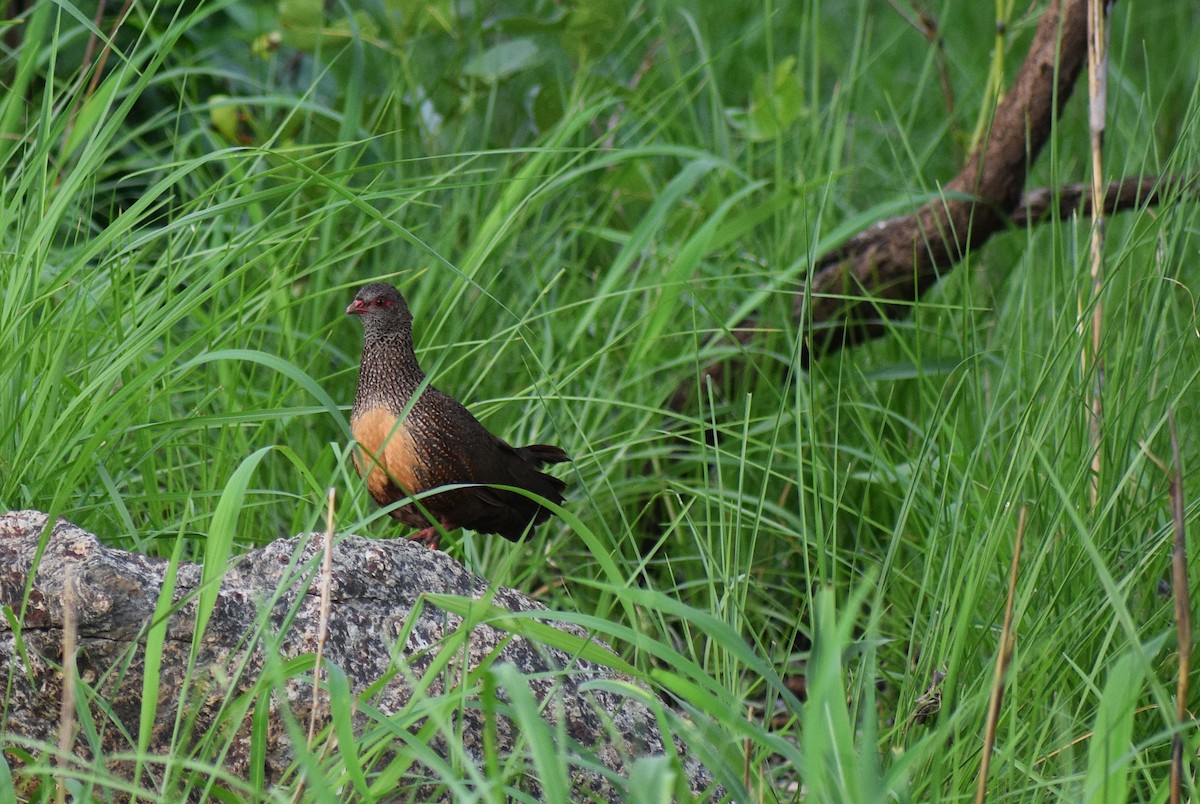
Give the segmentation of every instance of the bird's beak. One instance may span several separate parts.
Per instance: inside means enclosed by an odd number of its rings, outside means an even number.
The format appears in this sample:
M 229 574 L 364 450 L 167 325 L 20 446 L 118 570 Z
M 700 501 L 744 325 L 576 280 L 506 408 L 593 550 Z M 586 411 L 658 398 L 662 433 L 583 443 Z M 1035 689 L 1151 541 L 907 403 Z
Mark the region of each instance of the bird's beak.
M 366 304 L 360 299 L 356 298 L 346 309 L 346 315 L 360 315 L 366 312 Z

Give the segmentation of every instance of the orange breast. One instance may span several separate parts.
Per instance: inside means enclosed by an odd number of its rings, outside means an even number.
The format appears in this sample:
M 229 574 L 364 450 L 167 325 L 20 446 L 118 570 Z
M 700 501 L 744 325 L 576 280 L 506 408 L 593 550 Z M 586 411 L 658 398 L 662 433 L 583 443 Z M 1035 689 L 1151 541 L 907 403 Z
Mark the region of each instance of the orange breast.
M 394 501 L 394 489 L 389 491 L 389 486 L 399 486 L 404 493 L 416 493 L 420 491 L 416 470 L 420 459 L 406 423 L 397 423 L 397 417 L 385 408 L 380 407 L 365 412 L 354 418 L 351 423 L 352 432 L 359 447 L 354 456 L 356 467 L 360 475 L 365 477 L 370 494 L 378 501 Z

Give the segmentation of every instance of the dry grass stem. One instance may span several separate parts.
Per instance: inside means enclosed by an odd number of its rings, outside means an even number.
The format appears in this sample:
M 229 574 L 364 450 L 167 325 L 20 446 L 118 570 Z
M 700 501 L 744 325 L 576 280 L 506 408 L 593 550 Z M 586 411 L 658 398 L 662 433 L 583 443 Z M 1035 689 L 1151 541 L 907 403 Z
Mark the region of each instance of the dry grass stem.
M 320 701 L 319 691 L 323 661 L 323 652 L 328 630 L 331 594 L 332 542 L 334 523 L 335 489 L 329 488 L 327 495 L 327 518 L 326 527 L 322 535 L 323 559 L 319 580 L 319 593 L 320 597 L 317 642 L 312 681 L 312 697 L 307 737 L 310 750 L 314 740 Z M 291 800 L 295 802 L 302 800 L 306 780 L 302 777 L 297 785 Z
M 1022 505 L 1018 517 L 1017 530 L 1010 570 L 1009 584 L 998 654 L 995 667 L 991 692 L 985 725 L 984 744 L 977 784 L 975 799 L 976 804 L 985 802 L 990 762 L 994 747 L 996 730 L 1003 696 L 1005 676 L 1011 660 L 1015 639 L 1013 635 L 1013 616 L 1020 557 L 1026 524 L 1027 509 Z
M 1103 180 L 1103 144 L 1106 115 L 1107 32 L 1105 0 L 1087 0 L 1087 60 L 1091 157 L 1091 280 L 1089 301 L 1092 311 L 1090 347 L 1083 350 L 1083 377 L 1093 377 L 1090 405 L 1090 429 L 1092 453 L 1091 502 L 1094 507 L 1098 499 L 1101 467 L 1103 365 L 1100 355 L 1103 307 L 1100 298 L 1103 276 L 1104 242 L 1104 202 L 1107 189 Z M 1081 311 L 1090 306 L 1081 302 Z
M 314 739 L 319 701 L 319 686 L 323 657 L 323 651 L 328 633 L 331 605 L 332 545 L 334 529 L 335 489 L 329 488 L 328 493 L 327 517 L 326 528 L 323 535 L 323 560 L 319 586 L 320 602 L 316 656 L 313 679 L 313 696 L 308 735 L 310 745 Z
M 1171 804 L 1182 802 L 1184 741 L 1182 735 L 1188 715 L 1186 706 L 1193 636 L 1192 631 L 1190 596 L 1188 578 L 1184 497 L 1182 479 L 1182 462 L 1173 413 L 1168 416 L 1172 456 L 1173 470 L 1170 474 L 1170 502 L 1174 528 L 1172 556 L 1172 591 L 1177 627 L 1179 665 L 1177 682 L 1176 715 L 1180 728 L 1172 738 L 1172 754 L 1169 797 Z
M 65 770 L 73 751 L 75 726 L 76 684 L 77 669 L 76 665 L 77 627 L 75 611 L 76 601 L 73 572 L 68 571 L 64 579 L 62 602 L 63 608 L 63 616 L 62 669 L 63 677 L 58 739 L 58 765 Z M 59 775 L 56 781 L 56 803 L 65 804 L 67 796 L 65 775 Z

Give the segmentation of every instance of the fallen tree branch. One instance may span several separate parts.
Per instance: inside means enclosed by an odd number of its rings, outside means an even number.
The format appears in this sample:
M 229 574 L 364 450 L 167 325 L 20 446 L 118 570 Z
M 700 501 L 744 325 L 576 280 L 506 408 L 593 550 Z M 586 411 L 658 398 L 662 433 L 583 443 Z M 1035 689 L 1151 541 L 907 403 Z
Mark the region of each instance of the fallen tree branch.
M 1017 230 L 1054 220 L 1064 220 L 1076 215 L 1091 216 L 1090 184 L 1078 183 L 1055 188 L 1041 187 L 1023 194 L 1009 220 L 1009 228 Z M 1178 193 L 1196 194 L 1200 187 L 1200 176 L 1167 175 L 1132 177 L 1112 182 L 1107 187 L 1104 199 L 1106 215 L 1155 206 L 1164 199 Z M 740 370 L 740 360 L 730 359 L 716 362 L 705 368 L 701 375 L 720 387 L 727 375 Z M 761 322 L 756 319 L 743 319 L 730 333 L 734 342 L 744 347 L 753 341 Z M 694 395 L 694 382 L 684 382 L 677 387 L 670 401 L 671 410 L 683 410 Z M 826 261 L 840 254 L 842 259 L 849 259 L 863 246 L 861 241 L 853 246 L 849 241 L 822 259 Z M 868 240 L 871 230 L 867 230 L 851 240 Z M 803 356 L 807 366 L 807 350 Z M 876 226 L 888 226 L 886 221 Z
M 945 185 L 943 194 L 912 213 L 877 224 L 818 261 L 812 281 L 795 299 L 794 314 L 806 333 L 802 362 L 879 334 L 885 329 L 880 316 L 899 317 L 940 278 L 941 273 L 1009 225 L 1010 217 L 1018 205 L 1028 169 L 1049 138 L 1054 120 L 1071 94 L 1086 56 L 1086 2 L 1082 0 L 1052 0 L 1042 17 L 1027 56 L 1012 87 L 997 106 L 989 133 L 977 146 L 958 175 Z
M 1089 184 L 1080 183 L 1054 188 L 1038 188 L 1025 193 L 1010 219 L 1010 226 L 1019 229 L 1053 220 L 1062 220 L 1076 215 L 1091 216 L 1092 206 Z M 1121 212 L 1156 205 L 1166 196 L 1179 192 L 1195 191 L 1197 180 L 1196 176 L 1167 175 L 1157 176 L 1131 177 L 1109 183 L 1104 194 L 1104 215 L 1108 216 Z
M 1042 17 L 1029 52 L 1011 90 L 998 105 L 988 137 L 975 149 L 958 175 L 945 185 L 943 195 L 912 213 L 876 223 L 818 258 L 810 287 L 800 289 L 794 304 L 794 315 L 804 331 L 800 362 L 806 368 L 811 359 L 886 333 L 885 318 L 900 318 L 955 263 L 999 232 L 1092 213 L 1091 184 L 1075 184 L 1020 192 L 1029 169 L 1048 139 L 1054 118 L 1068 99 L 1087 55 L 1086 0 L 1053 0 Z M 1134 176 L 1110 183 L 1104 191 L 1105 215 L 1152 206 L 1177 193 L 1196 193 L 1200 180 L 1198 175 L 1169 174 L 1161 176 Z M 725 359 L 703 369 L 701 377 L 718 385 L 741 370 L 740 360 Z M 734 340 L 743 347 L 751 343 L 763 322 L 747 318 L 731 330 Z M 675 389 L 669 403 L 674 410 L 684 409 L 695 392 L 695 381 L 685 381 Z

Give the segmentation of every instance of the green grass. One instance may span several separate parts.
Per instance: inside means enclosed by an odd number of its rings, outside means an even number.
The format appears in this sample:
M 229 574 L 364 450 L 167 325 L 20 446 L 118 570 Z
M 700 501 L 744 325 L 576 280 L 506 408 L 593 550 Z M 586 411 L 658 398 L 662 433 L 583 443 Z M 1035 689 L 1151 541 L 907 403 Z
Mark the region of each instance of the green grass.
M 348 461 L 348 423 L 361 334 L 341 312 L 361 282 L 394 281 L 409 298 L 424 368 L 508 440 L 561 443 L 572 456 L 566 515 L 520 546 L 469 534 L 444 546 L 483 577 L 539 595 L 556 616 L 610 640 L 622 664 L 688 716 L 660 708 L 660 718 L 739 800 L 796 800 L 795 779 L 811 801 L 964 800 L 973 796 L 1019 508 L 1029 517 L 1015 601 L 1016 640 L 988 787 L 993 801 L 1165 800 L 1178 660 L 1171 601 L 1157 590 L 1169 573 L 1168 412 L 1180 422 L 1185 492 L 1197 498 L 1197 205 L 1180 196 L 1109 220 L 1103 308 L 1103 445 L 1093 505 L 1087 398 L 1097 376 L 1081 369 L 1080 301 L 1089 292 L 1087 219 L 1010 232 L 967 258 L 886 338 L 800 368 L 791 300 L 817 254 L 871 222 L 917 206 L 953 175 L 994 80 L 1009 84 L 1037 20 L 1012 17 L 998 43 L 992 14 L 950 2 L 930 7 L 942 27 L 957 105 L 947 112 L 932 48 L 883 4 L 573 5 L 528 3 L 520 14 L 487 14 L 442 3 L 392 19 L 372 4 L 353 22 L 333 11 L 322 34 L 260 2 L 140 7 L 120 30 L 94 92 L 84 52 L 92 13 L 41 3 L 12 34 L 0 64 L 0 509 L 36 508 L 69 518 L 117 547 L 204 564 L 214 579 L 230 554 L 322 525 L 326 488 L 336 488 L 338 530 L 391 538 L 401 531 L 374 508 Z M 180 760 L 136 754 L 150 801 L 221 788 L 237 800 L 330 799 L 373 797 L 423 762 L 454 796 L 501 800 L 535 777 L 552 793 L 571 761 L 514 675 L 494 668 L 391 720 L 370 711 L 371 728 L 331 750 L 304 747 L 306 724 L 294 724 L 297 764 L 279 791 L 222 772 L 223 738 L 193 741 L 181 712 L 179 741 L 199 747 Z M 1114 6 L 1106 160 L 1108 176 L 1197 170 L 1200 131 L 1194 12 Z M 1087 181 L 1085 82 L 1081 81 L 1029 185 Z M 528 742 L 478 769 L 459 744 L 453 713 L 466 705 L 518 721 Z M 647 801 L 679 788 L 677 757 L 633 764 L 628 791 Z M 22 745 L 27 761 L 0 774 L 0 790 L 57 779 L 52 746 Z M 124 788 L 101 764 L 71 772 L 74 789 L 103 798 Z M 946 674 L 936 715 L 913 718 L 935 671 Z M 271 667 L 258 693 L 311 670 L 311 663 Z M 699 370 L 732 356 L 745 370 L 714 385 Z M 724 337 L 750 313 L 762 327 L 747 348 Z M 260 35 L 286 24 L 280 49 L 256 58 Z M 781 678 L 808 673 L 807 701 L 788 697 Z M 423 739 L 444 736 L 449 756 L 433 756 Z M 692 391 L 683 410 L 669 405 L 680 383 Z M 1184 757 L 1196 756 L 1195 730 L 1184 731 Z M 228 701 L 230 723 L 252 703 Z M 351 696 L 335 676 L 330 695 Z

